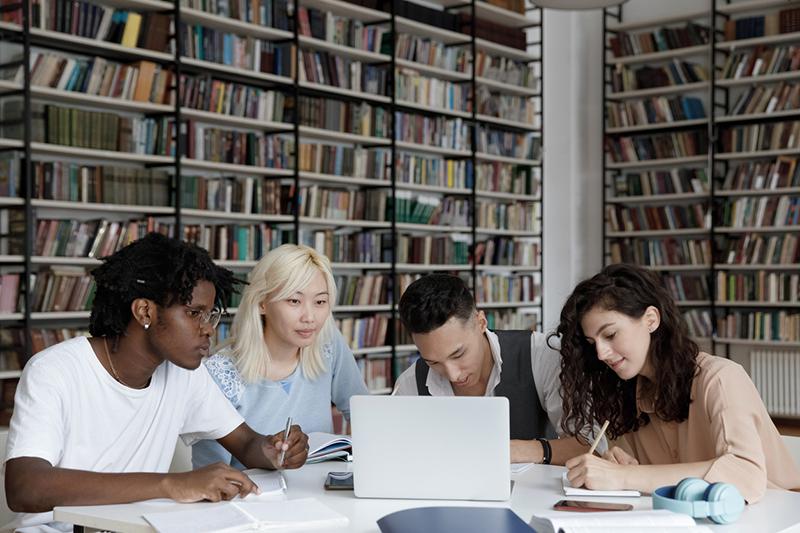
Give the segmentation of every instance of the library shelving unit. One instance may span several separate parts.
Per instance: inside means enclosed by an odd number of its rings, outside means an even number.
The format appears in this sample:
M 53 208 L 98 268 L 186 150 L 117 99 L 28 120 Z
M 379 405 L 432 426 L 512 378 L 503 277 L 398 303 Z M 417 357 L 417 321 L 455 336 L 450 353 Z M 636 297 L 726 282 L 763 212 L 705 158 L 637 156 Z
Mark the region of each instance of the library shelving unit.
M 702 246 L 663 247 L 663 241 L 691 238 L 675 231 L 666 232 L 658 248 L 649 242 L 625 253 L 614 239 L 631 234 L 605 232 L 606 262 L 629 261 L 676 273 L 692 272 L 703 277 L 707 296 L 700 302 L 687 302 L 688 294 L 674 294 L 681 305 L 702 306 L 702 315 L 686 315 L 691 330 L 709 344 L 714 352 L 727 356 L 746 354 L 750 358 L 751 374 L 774 417 L 800 418 L 800 397 L 794 364 L 800 344 L 800 254 L 797 242 L 800 232 L 800 143 L 792 128 L 800 128 L 800 2 L 763 0 L 717 1 L 712 1 L 701 11 L 668 18 L 628 24 L 622 22 L 622 10 L 606 10 L 606 43 L 606 71 L 610 73 L 621 60 L 628 64 L 639 60 L 651 69 L 667 57 L 704 57 L 710 74 L 695 88 L 702 91 L 705 117 L 686 117 L 659 126 L 666 129 L 702 128 L 707 137 L 707 155 L 690 162 L 702 167 L 707 188 L 702 194 L 676 190 L 650 200 L 672 208 L 691 201 L 691 193 L 706 202 L 705 227 L 692 237 L 702 240 Z M 675 28 L 700 19 L 710 29 L 704 44 L 645 54 L 640 40 L 633 56 L 613 57 L 612 40 L 633 29 Z M 649 200 L 631 197 L 631 181 L 619 180 L 628 195 L 619 199 L 610 169 L 621 164 L 605 165 L 607 193 L 604 197 L 607 228 L 628 216 L 613 209 L 620 201 L 628 205 Z M 608 152 L 621 149 L 611 144 L 611 139 L 632 130 L 618 127 L 619 116 L 612 116 L 608 107 L 603 129 Z M 670 172 L 689 161 L 682 158 L 669 163 Z M 604 91 L 605 104 L 619 94 Z M 688 85 L 678 85 L 664 90 L 696 89 Z M 651 127 L 633 124 L 637 133 Z M 640 163 L 621 163 L 631 167 Z
M 101 258 L 149 231 L 160 231 L 206 247 L 217 262 L 244 276 L 264 253 L 285 241 L 310 244 L 330 257 L 340 291 L 333 313 L 358 359 L 372 392 L 387 393 L 415 349 L 397 324 L 395 301 L 414 277 L 438 270 L 465 275 L 495 327 L 541 327 L 542 12 L 517 0 L 500 6 L 478 1 L 439 0 L 424 6 L 401 1 L 277 0 L 244 3 L 146 0 L 24 0 L 0 6 L 0 209 L 0 372 L 4 404 L 9 404 L 20 365 L 39 349 L 86 329 L 93 288 L 88 272 Z M 229 321 L 219 325 L 219 339 L 228 334 Z

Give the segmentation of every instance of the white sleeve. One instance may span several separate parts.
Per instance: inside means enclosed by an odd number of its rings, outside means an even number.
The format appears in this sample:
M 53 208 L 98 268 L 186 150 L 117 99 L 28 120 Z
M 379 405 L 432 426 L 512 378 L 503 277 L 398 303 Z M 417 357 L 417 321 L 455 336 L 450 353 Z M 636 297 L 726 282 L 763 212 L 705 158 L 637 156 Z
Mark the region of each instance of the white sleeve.
M 561 427 L 562 407 L 560 373 L 560 363 L 561 357 L 560 352 L 549 347 L 545 335 L 535 332 L 531 336 L 531 363 L 534 382 L 540 403 L 545 410 L 549 420 L 559 436 L 563 436 L 564 432 Z
M 199 440 L 206 439 L 216 440 L 229 434 L 245 421 L 225 396 L 210 376 L 205 366 L 201 364 L 199 368 L 191 372 L 190 385 L 188 395 L 186 418 L 180 432 L 185 445 L 190 446 Z
M 415 368 L 416 364 L 413 364 L 403 372 L 398 378 L 395 384 L 395 387 L 392 395 L 403 396 L 418 396 L 418 391 L 416 381 Z
M 33 359 L 27 364 L 23 372 L 15 394 L 13 415 L 11 420 L 7 443 L 6 461 L 19 457 L 36 457 L 44 459 L 54 466 L 58 465 L 62 456 L 68 407 L 64 392 L 64 384 L 56 369 L 49 365 L 47 359 Z

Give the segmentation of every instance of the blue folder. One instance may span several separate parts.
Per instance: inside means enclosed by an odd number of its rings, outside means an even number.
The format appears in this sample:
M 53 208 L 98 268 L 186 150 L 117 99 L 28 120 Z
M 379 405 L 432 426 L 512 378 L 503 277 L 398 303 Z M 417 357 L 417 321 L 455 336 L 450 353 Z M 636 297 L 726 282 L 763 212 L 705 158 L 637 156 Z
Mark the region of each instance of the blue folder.
M 377 523 L 382 533 L 489 533 L 536 533 L 533 529 L 508 508 L 478 507 L 424 507 L 403 510 L 389 514 L 378 520 Z

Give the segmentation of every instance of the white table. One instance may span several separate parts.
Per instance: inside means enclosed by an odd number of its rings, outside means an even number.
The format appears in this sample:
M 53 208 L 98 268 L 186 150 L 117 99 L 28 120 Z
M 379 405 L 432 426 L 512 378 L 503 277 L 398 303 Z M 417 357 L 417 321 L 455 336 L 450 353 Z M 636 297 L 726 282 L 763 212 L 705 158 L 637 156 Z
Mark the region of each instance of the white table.
M 440 505 L 509 507 L 527 522 L 533 514 L 551 510 L 554 503 L 564 497 L 560 482 L 563 467 L 535 465 L 523 473 L 511 477 L 515 481 L 511 499 L 506 502 L 486 502 L 368 499 L 355 498 L 352 491 L 324 491 L 323 484 L 327 472 L 347 470 L 349 465 L 341 462 L 328 462 L 304 466 L 300 469 L 286 472 L 289 499 L 314 497 L 349 518 L 350 523 L 346 531 L 362 533 L 379 531 L 376 521 L 386 514 L 408 508 Z M 154 504 L 143 502 L 132 504 L 95 506 L 55 507 L 55 519 L 91 528 L 134 533 L 153 531 L 142 517 L 143 513 L 186 509 L 192 506 L 211 506 L 220 504 L 208 503 L 184 504 Z M 736 525 L 717 526 L 706 520 L 698 520 L 699 524 L 709 525 L 712 529 L 730 533 L 775 532 L 800 531 L 800 493 L 774 490 L 768 490 L 763 500 L 747 508 Z M 625 502 L 633 503 L 636 509 L 651 509 L 650 497 L 624 498 Z M 621 501 L 613 498 L 593 498 L 599 501 Z

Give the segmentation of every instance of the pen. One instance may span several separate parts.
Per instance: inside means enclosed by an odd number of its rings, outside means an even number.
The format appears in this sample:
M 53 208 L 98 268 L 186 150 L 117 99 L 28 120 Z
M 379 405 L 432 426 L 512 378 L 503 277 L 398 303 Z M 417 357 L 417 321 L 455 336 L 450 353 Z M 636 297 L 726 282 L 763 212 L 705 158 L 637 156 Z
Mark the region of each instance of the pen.
M 291 415 L 287 419 L 286 425 L 283 436 L 283 444 L 286 444 L 290 431 L 292 420 Z M 285 457 L 286 449 L 282 449 L 279 458 L 279 462 L 278 467 L 280 470 L 283 466 L 283 464 Z
M 607 419 L 602 426 L 599 433 L 596 437 L 592 445 L 589 450 L 588 454 L 591 455 L 593 454 L 595 450 L 603 436 L 609 424 Z

